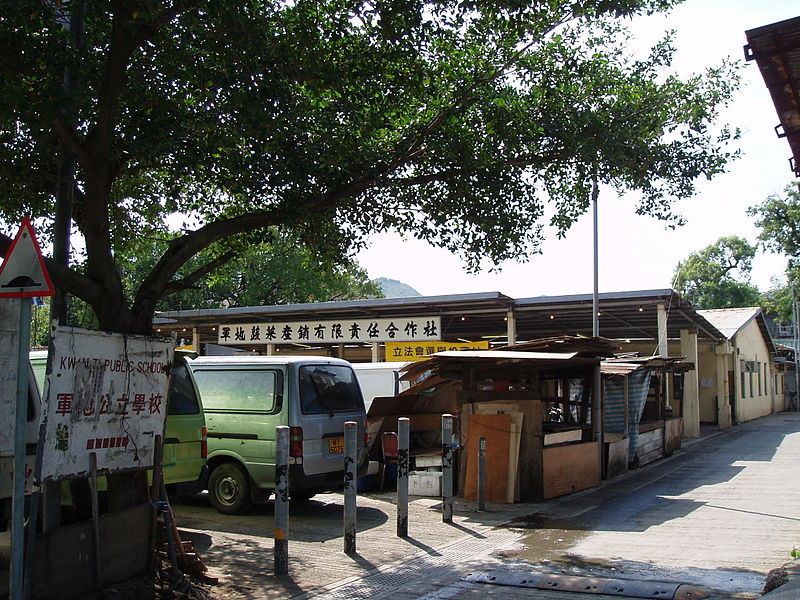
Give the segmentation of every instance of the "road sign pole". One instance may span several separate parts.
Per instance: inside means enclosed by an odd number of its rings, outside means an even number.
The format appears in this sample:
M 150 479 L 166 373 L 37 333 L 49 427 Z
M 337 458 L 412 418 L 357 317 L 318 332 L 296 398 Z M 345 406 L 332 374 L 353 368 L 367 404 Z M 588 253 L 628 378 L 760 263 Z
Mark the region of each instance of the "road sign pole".
M 353 421 L 345 421 L 344 440 L 345 458 L 344 456 L 345 472 L 344 499 L 344 521 L 343 525 L 344 543 L 344 552 L 348 554 L 356 553 L 357 500 L 357 483 L 356 479 L 357 473 L 357 423 Z
M 442 417 L 442 521 L 446 523 L 452 523 L 453 517 L 453 460 L 454 456 L 453 451 L 453 429 L 454 417 L 450 414 L 444 414 Z
M 274 571 L 276 575 L 288 575 L 288 538 L 289 516 L 289 483 L 288 472 L 290 437 L 290 430 L 288 426 L 281 425 L 276 427 L 276 462 L 274 516 Z
M 25 462 L 26 454 L 25 433 L 27 418 L 28 396 L 28 357 L 30 338 L 31 298 L 20 298 L 20 329 L 18 349 L 17 376 L 17 392 L 15 414 L 14 447 L 14 466 L 12 508 L 10 595 L 10 600 L 23 600 L 24 569 L 24 522 L 25 500 Z

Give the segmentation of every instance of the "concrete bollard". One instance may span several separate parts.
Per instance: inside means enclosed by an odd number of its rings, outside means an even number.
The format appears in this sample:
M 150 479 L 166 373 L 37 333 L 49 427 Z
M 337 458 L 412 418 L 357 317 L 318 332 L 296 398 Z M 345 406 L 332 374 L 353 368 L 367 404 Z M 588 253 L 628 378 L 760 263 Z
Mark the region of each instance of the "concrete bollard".
M 289 447 L 289 426 L 276 426 L 276 433 L 275 498 L 274 507 L 274 567 L 275 575 L 288 575 L 288 536 L 289 514 L 289 486 L 288 469 Z
M 453 427 L 454 417 L 450 414 L 444 414 L 442 417 L 442 519 L 444 523 L 452 523 L 453 497 Z
M 478 480 L 477 485 L 478 507 L 478 511 L 485 511 L 485 485 L 486 473 L 485 469 L 486 457 L 486 439 L 482 436 L 479 440 L 478 453 L 478 465 L 477 476 Z
M 356 553 L 356 504 L 357 436 L 358 428 L 356 422 L 348 421 L 345 425 L 344 436 L 345 460 L 344 499 L 344 552 L 349 554 Z
M 410 422 L 409 418 L 403 417 L 398 418 L 398 459 L 397 482 L 397 537 L 408 537 L 408 501 L 409 479 L 409 452 Z

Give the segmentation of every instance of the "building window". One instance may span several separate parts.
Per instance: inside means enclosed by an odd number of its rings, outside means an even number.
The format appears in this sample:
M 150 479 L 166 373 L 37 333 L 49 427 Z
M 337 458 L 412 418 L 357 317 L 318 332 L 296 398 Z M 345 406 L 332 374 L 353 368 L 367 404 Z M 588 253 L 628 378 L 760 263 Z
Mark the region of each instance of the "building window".
M 758 394 L 760 397 L 763 393 L 762 389 L 761 366 L 761 362 L 755 362 L 755 369 L 757 381 Z

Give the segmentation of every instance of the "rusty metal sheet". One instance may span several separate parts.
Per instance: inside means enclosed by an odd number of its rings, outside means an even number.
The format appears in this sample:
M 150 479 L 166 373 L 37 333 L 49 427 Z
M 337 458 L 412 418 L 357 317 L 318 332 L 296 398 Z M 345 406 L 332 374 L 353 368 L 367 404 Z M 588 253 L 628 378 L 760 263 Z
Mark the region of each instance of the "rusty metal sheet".
M 708 592 L 700 588 L 681 583 L 616 579 L 594 577 L 574 576 L 552 573 L 540 573 L 517 570 L 492 570 L 470 574 L 463 579 L 469 582 L 570 592 L 639 598 L 681 600 L 700 600 L 709 596 Z

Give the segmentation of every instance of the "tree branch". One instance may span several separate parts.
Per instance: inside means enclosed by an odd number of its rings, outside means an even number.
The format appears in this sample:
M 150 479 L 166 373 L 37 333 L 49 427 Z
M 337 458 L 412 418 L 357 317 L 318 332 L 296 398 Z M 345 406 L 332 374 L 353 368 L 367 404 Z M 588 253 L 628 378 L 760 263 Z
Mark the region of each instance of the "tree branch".
M 219 267 L 236 257 L 236 252 L 230 251 L 218 257 L 214 260 L 209 262 L 202 267 L 194 271 L 185 277 L 179 280 L 172 281 L 164 287 L 163 296 L 168 296 L 183 291 L 192 287 L 198 281 Z
M 132 311 L 138 315 L 154 307 L 175 274 L 192 257 L 218 240 L 245 232 L 274 225 L 290 223 L 291 219 L 290 214 L 282 207 L 276 207 L 270 210 L 247 214 L 210 223 L 196 230 L 174 239 L 162 257 L 142 283 L 136 295 Z

